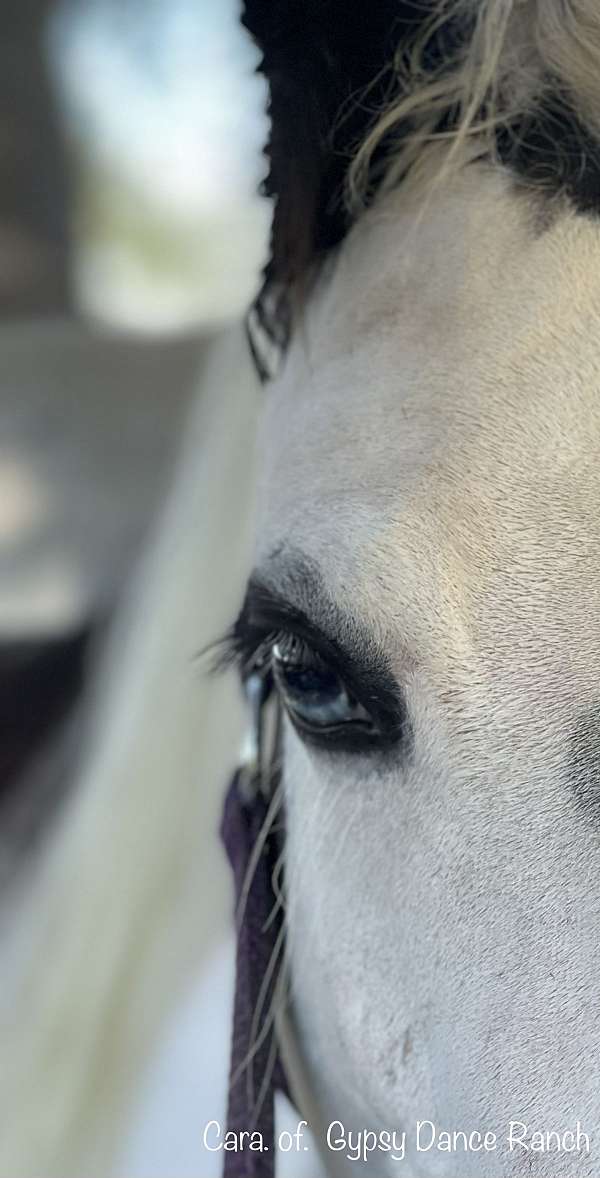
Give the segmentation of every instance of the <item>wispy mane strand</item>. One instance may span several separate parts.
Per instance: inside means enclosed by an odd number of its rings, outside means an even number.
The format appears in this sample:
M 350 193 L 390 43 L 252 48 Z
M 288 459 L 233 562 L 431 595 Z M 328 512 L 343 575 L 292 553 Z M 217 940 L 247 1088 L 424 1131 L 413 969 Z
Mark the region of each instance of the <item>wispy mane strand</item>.
M 426 144 L 437 138 L 451 138 L 454 146 L 450 157 L 460 158 L 459 146 L 474 135 L 495 155 L 499 138 L 505 145 L 511 137 L 516 156 L 528 133 L 544 112 L 567 108 L 588 140 L 600 136 L 600 7 L 595 0 L 437 0 L 417 39 L 411 46 L 400 46 L 396 66 L 401 81 L 400 96 L 378 118 L 357 151 L 348 171 L 347 198 L 354 215 L 363 206 L 372 181 L 372 166 L 378 150 L 388 141 L 381 181 L 384 187 L 392 186 L 417 163 Z M 464 29 L 464 39 L 454 37 L 454 48 L 432 71 L 427 46 L 444 26 Z M 570 136 L 561 139 L 554 119 L 556 156 L 562 150 L 572 157 L 574 145 Z

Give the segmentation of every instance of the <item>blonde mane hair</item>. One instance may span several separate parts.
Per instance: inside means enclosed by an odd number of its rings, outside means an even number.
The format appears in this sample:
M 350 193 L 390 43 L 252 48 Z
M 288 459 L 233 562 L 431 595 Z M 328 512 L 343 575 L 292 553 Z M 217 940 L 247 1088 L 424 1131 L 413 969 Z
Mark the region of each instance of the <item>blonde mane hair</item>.
M 384 156 L 383 175 L 377 178 L 383 189 L 394 186 L 418 164 L 428 143 L 445 139 L 451 141 L 443 169 L 462 157 L 467 140 L 477 137 L 483 151 L 494 155 L 497 130 L 504 128 L 510 134 L 527 116 L 533 116 L 549 96 L 561 99 L 593 137 L 600 137 L 600 5 L 594 0 L 437 0 L 415 43 L 401 46 L 393 66 L 401 96 L 382 111 L 349 165 L 346 200 L 355 216 L 364 206 L 377 152 L 386 142 L 391 143 Z M 433 71 L 425 56 L 431 41 L 453 25 L 465 28 L 465 35 Z M 404 129 L 394 147 L 394 132 Z

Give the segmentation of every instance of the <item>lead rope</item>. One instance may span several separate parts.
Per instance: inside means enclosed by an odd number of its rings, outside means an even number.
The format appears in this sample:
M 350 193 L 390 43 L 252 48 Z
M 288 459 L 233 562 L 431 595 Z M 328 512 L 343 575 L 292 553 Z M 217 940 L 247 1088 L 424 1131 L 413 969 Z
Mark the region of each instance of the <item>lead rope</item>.
M 246 690 L 253 714 L 249 755 L 233 776 L 226 797 L 221 830 L 221 835 L 233 870 L 237 913 L 236 975 L 232 1033 L 227 1130 L 235 1133 L 237 1142 L 243 1141 L 237 1151 L 224 1151 L 223 1178 L 273 1178 L 275 1171 L 275 1090 L 288 1091 L 280 1058 L 272 1009 L 278 978 L 278 968 L 273 969 L 268 988 L 263 985 L 280 941 L 283 913 L 273 887 L 273 876 L 281 851 L 281 841 L 271 822 L 269 830 L 265 830 L 276 776 L 274 769 L 278 740 L 273 737 L 273 748 L 265 758 L 265 714 L 270 688 L 267 678 L 257 673 L 247 679 Z M 240 1137 L 242 1131 L 261 1134 L 262 1152 L 250 1149 L 250 1139 Z M 260 839 L 263 845 L 259 855 L 255 853 Z

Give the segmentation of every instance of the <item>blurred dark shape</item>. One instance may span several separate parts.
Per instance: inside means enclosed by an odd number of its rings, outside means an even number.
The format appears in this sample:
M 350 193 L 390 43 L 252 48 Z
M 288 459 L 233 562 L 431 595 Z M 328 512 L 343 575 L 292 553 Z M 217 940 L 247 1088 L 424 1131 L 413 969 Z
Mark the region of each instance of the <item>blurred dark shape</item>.
M 65 319 L 40 324 L 0 324 L 0 438 L 19 469 L 33 476 L 42 517 L 0 545 L 0 586 L 19 580 L 23 601 L 42 581 L 45 560 L 55 552 L 80 575 L 80 591 L 57 624 L 36 618 L 35 608 L 25 629 L 1 632 L 7 617 L 0 617 L 0 893 L 36 850 L 69 793 L 85 739 L 93 725 L 93 699 L 87 700 L 105 635 L 170 484 L 192 395 L 202 342 L 198 336 L 151 340 L 99 335 Z
M 89 643 L 90 631 L 86 629 L 61 638 L 31 639 L 3 643 L 0 649 L 0 812 L 11 786 L 30 758 L 34 758 L 53 727 L 63 719 L 83 684 L 86 651 Z
M 79 742 L 80 702 L 99 628 L 90 625 L 65 636 L 5 643 L 0 646 L 0 829 L 0 890 L 9 882 L 16 868 L 23 867 L 27 856 L 34 852 L 46 827 L 71 783 L 71 771 Z
M 69 303 L 69 290 L 67 260 L 68 244 L 69 171 L 65 139 L 60 125 L 45 52 L 45 32 L 55 0 L 4 0 L 2 7 L 2 35 L 0 39 L 0 240 L 0 317 L 55 312 L 66 309 Z

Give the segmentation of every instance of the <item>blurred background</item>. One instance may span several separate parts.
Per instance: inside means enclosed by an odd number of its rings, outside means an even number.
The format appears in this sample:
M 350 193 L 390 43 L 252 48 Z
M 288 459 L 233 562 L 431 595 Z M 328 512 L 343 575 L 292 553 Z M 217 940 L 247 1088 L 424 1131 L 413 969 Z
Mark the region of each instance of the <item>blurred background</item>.
M 257 389 L 238 324 L 257 286 L 266 250 L 269 208 L 257 195 L 266 130 L 264 88 L 234 0 L 4 0 L 0 52 L 0 1178 L 210 1178 L 220 1172 L 220 1159 L 201 1150 L 205 1120 L 224 1117 L 232 963 L 229 882 L 216 837 L 222 790 L 236 758 L 242 719 L 234 685 L 210 678 L 198 653 L 230 623 L 238 607 L 251 543 Z

